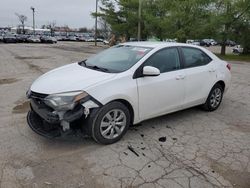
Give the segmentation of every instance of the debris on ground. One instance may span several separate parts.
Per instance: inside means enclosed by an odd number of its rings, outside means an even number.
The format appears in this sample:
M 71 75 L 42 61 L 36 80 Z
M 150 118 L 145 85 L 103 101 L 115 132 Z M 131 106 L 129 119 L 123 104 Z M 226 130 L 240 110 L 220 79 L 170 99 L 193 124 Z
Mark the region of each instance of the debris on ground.
M 134 149 L 131 145 L 128 145 L 128 149 L 138 157 L 139 157 L 139 155 Z
M 161 142 L 166 142 L 166 137 L 160 137 L 159 140 Z

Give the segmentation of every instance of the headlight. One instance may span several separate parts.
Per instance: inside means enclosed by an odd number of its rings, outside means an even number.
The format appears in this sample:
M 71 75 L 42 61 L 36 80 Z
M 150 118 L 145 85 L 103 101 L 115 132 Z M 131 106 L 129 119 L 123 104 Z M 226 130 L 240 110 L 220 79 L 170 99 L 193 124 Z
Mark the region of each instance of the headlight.
M 88 93 L 87 93 L 83 91 L 76 91 L 74 92 L 70 92 L 55 94 L 50 95 L 45 98 L 45 104 L 46 104 L 52 108 L 59 111 L 70 110 L 72 110 L 79 101 L 84 98 L 88 96 Z

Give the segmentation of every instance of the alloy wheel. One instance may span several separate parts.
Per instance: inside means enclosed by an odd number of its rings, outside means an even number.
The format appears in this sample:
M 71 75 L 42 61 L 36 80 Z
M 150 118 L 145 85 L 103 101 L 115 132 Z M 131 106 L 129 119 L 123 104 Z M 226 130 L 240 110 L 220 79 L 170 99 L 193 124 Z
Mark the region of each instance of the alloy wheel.
M 220 88 L 216 88 L 212 93 L 211 97 L 210 98 L 210 104 L 212 108 L 217 108 L 219 105 L 221 101 L 222 97 L 222 92 Z
M 124 130 L 126 126 L 127 120 L 125 113 L 122 110 L 118 109 L 115 109 L 111 110 L 104 115 L 101 121 L 100 130 L 102 136 L 107 139 L 112 139 L 116 138 L 121 135 Z

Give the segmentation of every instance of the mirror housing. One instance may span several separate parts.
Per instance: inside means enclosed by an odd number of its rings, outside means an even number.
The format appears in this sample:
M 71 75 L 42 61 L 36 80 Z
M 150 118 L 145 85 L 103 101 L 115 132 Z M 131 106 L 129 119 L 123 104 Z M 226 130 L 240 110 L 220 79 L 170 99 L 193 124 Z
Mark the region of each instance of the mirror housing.
M 143 67 L 143 76 L 159 76 L 160 74 L 160 70 L 157 68 L 150 66 L 147 66 Z

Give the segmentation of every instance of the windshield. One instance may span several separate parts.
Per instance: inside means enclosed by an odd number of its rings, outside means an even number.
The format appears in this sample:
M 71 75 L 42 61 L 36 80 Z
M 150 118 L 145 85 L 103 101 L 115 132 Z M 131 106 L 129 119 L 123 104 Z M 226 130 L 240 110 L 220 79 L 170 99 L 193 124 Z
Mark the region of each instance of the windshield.
M 151 48 L 143 47 L 139 47 L 127 45 L 119 45 L 114 47 L 113 47 L 106 50 L 92 57 L 85 61 L 84 60 L 84 65 L 87 67 L 95 69 L 101 71 L 116 73 L 119 73 L 127 70 L 133 66 L 151 50 Z

